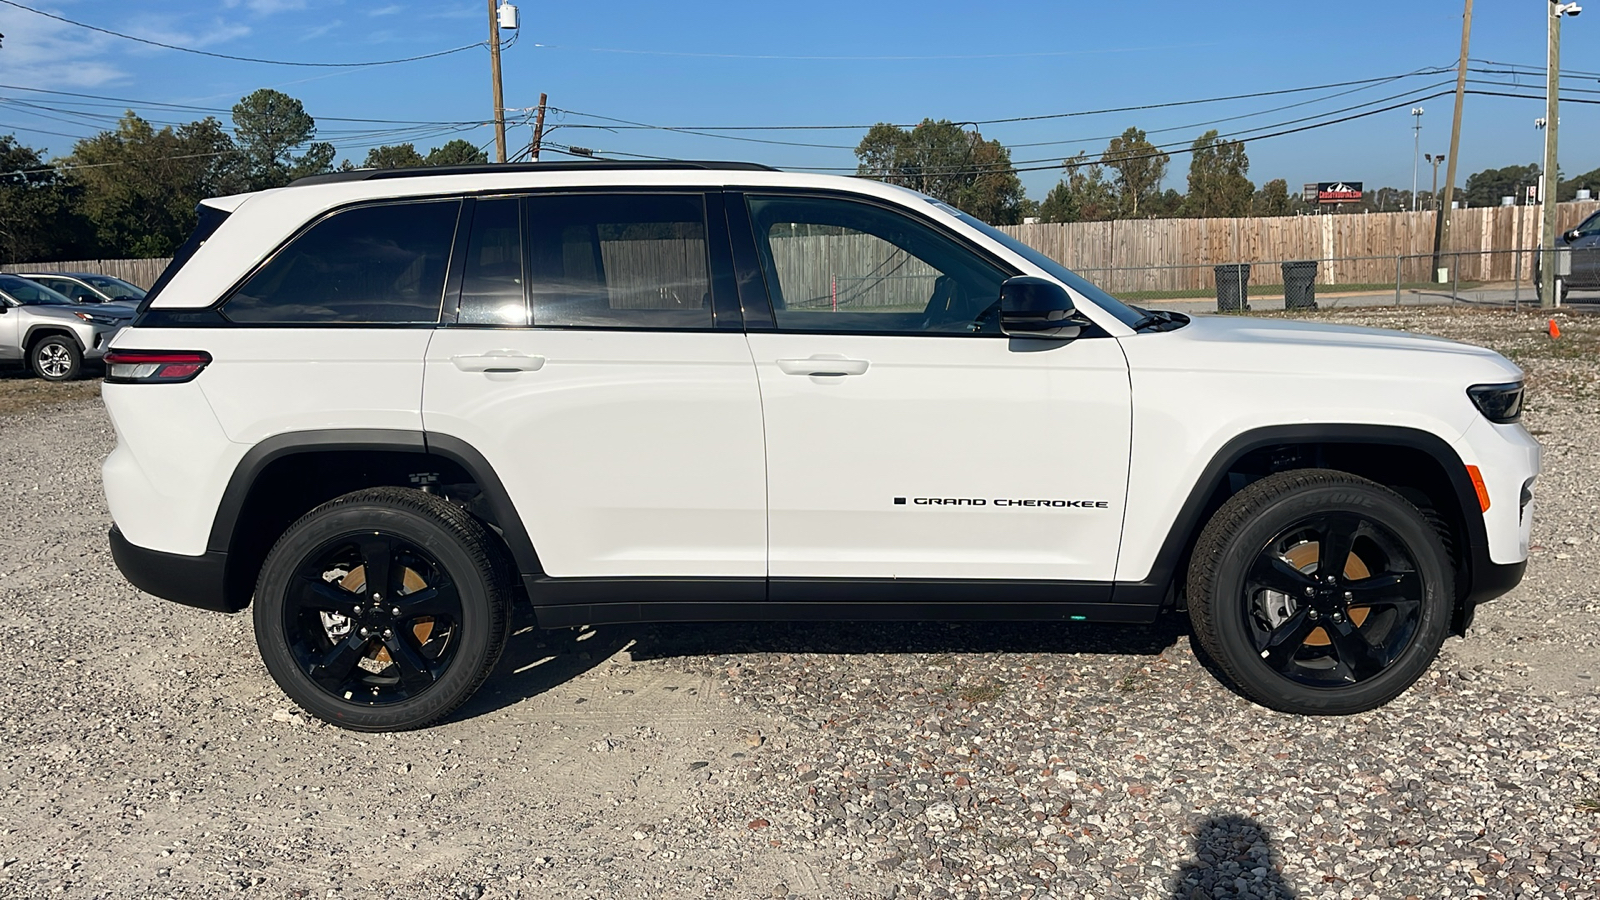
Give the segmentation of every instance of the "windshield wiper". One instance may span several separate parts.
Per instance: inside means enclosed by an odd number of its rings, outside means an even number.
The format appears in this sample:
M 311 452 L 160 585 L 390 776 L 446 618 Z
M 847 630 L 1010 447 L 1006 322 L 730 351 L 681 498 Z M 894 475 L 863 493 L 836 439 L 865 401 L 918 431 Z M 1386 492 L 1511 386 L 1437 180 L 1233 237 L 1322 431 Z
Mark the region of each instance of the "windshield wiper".
M 1142 317 L 1134 322 L 1131 327 L 1136 331 L 1168 331 L 1180 328 L 1189 323 L 1189 317 L 1180 313 L 1163 310 L 1146 311 L 1140 310 L 1146 313 Z

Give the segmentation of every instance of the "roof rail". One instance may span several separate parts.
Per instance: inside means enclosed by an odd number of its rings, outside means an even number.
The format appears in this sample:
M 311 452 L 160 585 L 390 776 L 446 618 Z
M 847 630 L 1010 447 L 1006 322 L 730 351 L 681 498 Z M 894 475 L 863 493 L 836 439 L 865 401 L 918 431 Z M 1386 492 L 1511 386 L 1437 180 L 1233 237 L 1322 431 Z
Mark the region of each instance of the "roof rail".
M 564 160 L 548 162 L 503 163 L 381 169 L 361 169 L 308 176 L 297 179 L 289 186 L 301 186 L 395 178 L 474 174 L 554 172 L 559 171 L 684 170 L 778 171 L 772 167 L 756 163 L 729 161 L 698 161 L 692 160 L 646 161 L 595 160 L 591 161 Z

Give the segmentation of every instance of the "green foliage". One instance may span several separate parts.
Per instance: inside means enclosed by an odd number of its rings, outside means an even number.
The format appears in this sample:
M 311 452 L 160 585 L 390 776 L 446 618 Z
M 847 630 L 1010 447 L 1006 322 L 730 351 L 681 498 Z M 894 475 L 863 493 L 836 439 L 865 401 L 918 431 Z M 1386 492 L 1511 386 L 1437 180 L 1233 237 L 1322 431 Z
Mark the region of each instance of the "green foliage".
M 424 158 L 417 151 L 412 143 L 402 143 L 395 145 L 384 145 L 370 149 L 364 163 L 364 167 L 384 169 L 418 167 L 426 164 Z
M 78 141 L 67 160 L 67 177 L 81 200 L 80 209 L 94 224 L 96 236 L 109 253 L 129 257 L 154 257 L 170 255 L 193 228 L 197 203 L 207 197 L 239 192 L 249 186 L 235 146 L 219 121 L 210 117 L 175 128 L 168 126 L 158 130 L 130 111 L 119 122 L 116 129 Z
M 1575 200 L 1577 189 L 1584 188 L 1591 190 L 1591 199 L 1600 198 L 1600 167 L 1589 172 L 1576 176 L 1572 179 L 1560 181 L 1558 185 L 1558 201 L 1565 202 Z
M 1193 143 L 1188 180 L 1188 194 L 1183 203 L 1183 214 L 1196 217 L 1236 217 L 1249 215 L 1255 188 L 1247 176 L 1249 161 L 1242 143 L 1220 141 L 1218 131 L 1214 129 L 1204 133 Z
M 1286 179 L 1274 179 L 1267 182 L 1252 198 L 1252 213 L 1257 216 L 1287 216 L 1292 212 Z
M 1105 179 L 1103 167 L 1089 158 L 1087 154 L 1081 152 L 1063 163 L 1068 175 L 1053 188 L 1040 208 L 1041 219 L 1050 222 L 1095 221 L 1115 218 L 1117 209 L 1116 187 Z
M 1468 176 L 1459 198 L 1470 207 L 1498 206 L 1503 196 L 1516 196 L 1520 204 L 1527 185 L 1537 184 L 1542 169 L 1537 163 L 1524 166 L 1512 165 L 1497 169 L 1486 169 Z
M 488 163 L 487 153 L 464 139 L 454 139 L 439 147 L 430 150 L 424 163 L 431 166 L 445 166 L 479 164 Z
M 0 136 L 0 263 L 74 258 L 78 249 L 93 247 L 93 227 L 78 211 L 74 192 L 55 168 L 45 163 L 37 151 L 18 143 L 13 135 Z
M 1146 139 L 1146 132 L 1130 127 L 1120 136 L 1111 140 L 1100 159 L 1101 164 L 1115 172 L 1113 182 L 1117 193 L 1116 218 L 1150 218 L 1152 204 L 1161 194 L 1161 185 L 1170 162 L 1170 155 L 1160 151 Z
M 927 119 L 909 130 L 884 123 L 874 125 L 856 148 L 859 175 L 915 189 L 941 200 L 991 224 L 1019 224 L 1024 211 L 1025 193 L 1006 148 L 997 141 L 985 141 L 977 131 L 968 131 L 949 121 Z
M 275 90 L 262 88 L 241 99 L 232 109 L 236 140 L 243 155 L 251 189 L 257 190 L 284 186 L 296 178 L 331 171 L 335 151 L 332 144 L 313 142 L 316 131 L 315 120 L 307 113 L 299 100 Z M 292 151 L 305 147 L 304 153 L 297 155 Z

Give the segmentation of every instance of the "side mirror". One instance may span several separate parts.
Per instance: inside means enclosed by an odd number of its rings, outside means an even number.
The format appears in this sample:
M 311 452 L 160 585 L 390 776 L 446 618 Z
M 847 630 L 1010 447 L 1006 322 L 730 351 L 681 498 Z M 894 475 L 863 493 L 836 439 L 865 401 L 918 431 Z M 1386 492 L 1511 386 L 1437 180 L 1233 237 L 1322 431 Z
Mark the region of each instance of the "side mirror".
M 1564 233 L 1562 237 L 1568 242 L 1572 242 L 1577 240 L 1583 236 L 1583 232 L 1576 228 Z
M 1078 314 L 1073 300 L 1064 287 L 1054 281 L 1032 276 L 1016 276 L 1006 280 L 1001 286 L 1000 305 L 1000 326 L 1002 333 L 1012 337 L 1056 339 L 1066 340 L 1076 338 L 1088 321 Z

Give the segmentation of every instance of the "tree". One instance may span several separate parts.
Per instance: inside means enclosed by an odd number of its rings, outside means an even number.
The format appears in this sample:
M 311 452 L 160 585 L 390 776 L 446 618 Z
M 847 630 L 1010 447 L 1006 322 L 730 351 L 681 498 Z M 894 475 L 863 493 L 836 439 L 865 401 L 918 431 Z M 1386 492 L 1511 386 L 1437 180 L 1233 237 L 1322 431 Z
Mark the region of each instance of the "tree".
M 335 153 L 332 144 L 314 141 L 316 125 L 299 100 L 272 89 L 262 88 L 243 98 L 232 109 L 236 140 L 246 162 L 246 168 L 253 190 L 284 186 L 296 178 L 330 171 Z M 297 155 L 292 151 L 305 147 L 304 153 Z
M 1574 200 L 1578 189 L 1587 189 L 1591 191 L 1591 198 L 1600 197 L 1600 167 L 1594 170 L 1577 176 L 1570 180 L 1559 181 L 1557 195 L 1558 201 L 1563 202 Z
M 1048 222 L 1098 221 L 1115 218 L 1117 198 L 1115 186 L 1105 179 L 1103 167 L 1090 159 L 1086 153 L 1080 153 L 1062 162 L 1067 174 L 1049 193 L 1040 208 L 1040 217 Z
M 425 160 L 417 151 L 411 142 L 394 145 L 384 145 L 370 149 L 363 167 L 384 169 L 418 167 L 425 165 Z
M 432 166 L 445 166 L 479 164 L 488 163 L 487 153 L 464 139 L 454 139 L 439 147 L 431 149 L 425 160 L 425 164 Z
M 1016 224 L 1021 221 L 1026 197 L 1011 161 L 1009 151 L 997 141 L 985 141 L 977 131 L 968 131 L 949 121 L 927 119 L 909 130 L 885 123 L 874 125 L 856 148 L 858 175 L 916 189 L 992 224 Z
M 1524 166 L 1512 165 L 1497 169 L 1486 169 L 1468 176 L 1460 198 L 1468 206 L 1476 207 L 1489 206 L 1498 206 L 1503 196 L 1513 196 L 1521 199 L 1525 194 L 1525 187 L 1538 184 L 1541 168 L 1537 163 Z
M 10 263 L 81 258 L 96 255 L 92 226 L 79 211 L 72 191 L 57 169 L 45 163 L 39 152 L 16 142 L 14 135 L 0 136 L 0 263 Z
M 1160 151 L 1146 139 L 1146 132 L 1130 127 L 1120 136 L 1111 140 L 1100 159 L 1101 164 L 1116 172 L 1113 182 L 1117 190 L 1117 216 L 1126 218 L 1149 217 L 1151 200 L 1159 196 L 1171 156 Z
M 238 149 L 217 119 L 209 117 L 174 128 L 169 125 L 158 130 L 129 110 L 115 129 L 78 141 L 66 161 L 70 181 L 81 194 L 81 207 L 93 225 L 106 254 L 130 257 L 154 257 L 170 255 L 194 227 L 196 206 L 203 198 L 239 192 L 249 187 Z
M 1255 186 L 1247 177 L 1249 162 L 1242 143 L 1219 141 L 1219 132 L 1214 129 L 1203 134 L 1193 143 L 1188 178 L 1188 193 L 1183 205 L 1183 214 L 1198 217 L 1236 217 L 1249 215 Z
M 1252 202 L 1252 214 L 1258 216 L 1285 216 L 1291 214 L 1291 203 L 1286 180 L 1281 178 L 1268 181 L 1254 196 Z

